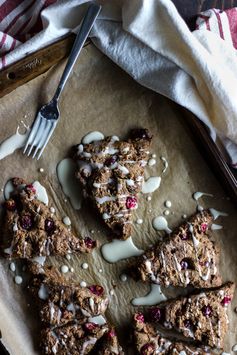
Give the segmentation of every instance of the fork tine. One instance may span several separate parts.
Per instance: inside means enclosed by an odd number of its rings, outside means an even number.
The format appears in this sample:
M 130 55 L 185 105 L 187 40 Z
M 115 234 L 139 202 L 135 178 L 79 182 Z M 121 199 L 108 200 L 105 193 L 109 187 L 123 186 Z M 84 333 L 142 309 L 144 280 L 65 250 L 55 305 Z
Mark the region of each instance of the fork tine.
M 23 154 L 25 154 L 29 145 L 30 145 L 32 140 L 34 139 L 36 134 L 37 134 L 37 131 L 41 120 L 41 116 L 42 115 L 38 114 L 36 119 L 34 123 L 32 128 L 31 129 L 30 133 L 24 148 Z
M 42 148 L 41 149 L 41 150 L 38 155 L 37 160 L 39 160 L 49 140 L 54 131 L 57 124 L 57 121 L 56 121 L 52 123 L 51 130 L 50 130 L 46 139 Z
M 32 159 L 34 159 L 39 149 L 41 149 L 41 148 L 44 144 L 44 143 L 47 138 L 48 134 L 50 131 L 52 125 L 50 121 L 46 121 L 46 126 L 45 124 L 44 130 L 39 140 L 38 140 L 36 148 L 34 153 L 32 157 Z
M 45 126 L 47 123 L 45 118 L 41 116 L 41 119 L 40 124 L 38 128 L 38 130 L 34 138 L 33 142 L 31 142 L 31 146 L 29 151 L 27 155 L 29 156 L 30 155 L 32 151 L 34 146 L 37 146 L 44 132 Z
M 32 157 L 32 159 L 34 159 L 36 155 L 40 148 L 39 147 L 38 145 L 35 149 L 34 153 Z
M 39 143 L 38 144 L 39 148 L 41 148 L 44 144 L 44 143 L 47 138 L 50 131 L 52 127 L 53 122 L 50 120 L 48 120 L 46 126 L 44 130 L 44 132 Z

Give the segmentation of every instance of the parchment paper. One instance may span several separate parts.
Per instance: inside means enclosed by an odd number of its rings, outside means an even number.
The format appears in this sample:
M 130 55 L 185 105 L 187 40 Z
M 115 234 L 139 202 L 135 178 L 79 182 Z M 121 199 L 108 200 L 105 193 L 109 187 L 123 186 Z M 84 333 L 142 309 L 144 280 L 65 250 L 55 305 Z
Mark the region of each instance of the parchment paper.
M 152 194 L 152 199 L 149 203 L 144 195 L 140 197 L 140 206 L 135 214 L 135 218 L 142 218 L 144 223 L 140 225 L 135 224 L 133 239 L 138 248 L 146 248 L 163 234 L 155 231 L 152 226 L 152 219 L 165 211 L 164 201 L 168 199 L 172 201 L 171 213 L 167 218 L 171 229 L 181 222 L 183 213 L 189 215 L 195 212 L 196 204 L 191 195 L 196 191 L 202 191 L 214 194 L 213 198 L 205 197 L 199 201 L 203 207 L 213 207 L 229 214 L 228 218 L 220 218 L 217 222 L 224 226 L 223 230 L 213 232 L 214 239 L 219 241 L 222 249 L 221 270 L 224 281 L 228 280 L 237 281 L 237 272 L 236 209 L 229 200 L 216 178 L 196 148 L 188 132 L 179 117 L 166 99 L 140 86 L 91 45 L 84 48 L 71 76 L 60 101 L 61 120 L 41 160 L 37 162 L 22 155 L 21 150 L 0 161 L 0 189 L 12 176 L 20 176 L 30 181 L 38 180 L 47 188 L 50 200 L 50 205 L 55 207 L 58 214 L 69 216 L 76 231 L 84 236 L 89 235 L 91 230 L 95 231 L 94 235 L 102 244 L 107 241 L 108 232 L 93 212 L 90 205 L 84 205 L 80 211 L 74 211 L 69 202 L 64 201 L 65 197 L 57 180 L 56 171 L 56 164 L 66 156 L 71 146 L 78 143 L 85 134 L 93 130 L 100 130 L 106 135 L 126 136 L 129 129 L 135 126 L 144 126 L 150 129 L 154 136 L 151 152 L 157 154 L 157 165 L 146 168 L 146 176 L 162 176 L 161 187 Z M 61 258 L 51 258 L 48 262 L 57 265 L 67 264 L 74 267 L 75 271 L 72 276 L 79 281 L 85 280 L 88 284 L 98 283 L 104 286 L 111 302 L 106 316 L 117 326 L 120 338 L 128 355 L 128 334 L 129 320 L 134 309 L 129 302 L 134 297 L 145 295 L 149 291 L 149 286 L 130 279 L 126 282 L 121 282 L 119 276 L 128 263 L 127 259 L 115 264 L 110 264 L 103 260 L 98 249 L 90 256 L 74 256 L 71 261 Z M 31 355 L 40 353 L 37 349 L 39 324 L 35 309 L 28 306 L 26 274 L 21 270 L 21 263 L 17 263 L 18 273 L 23 275 L 24 282 L 20 287 L 13 283 L 13 274 L 9 269 L 9 261 L 0 260 L 0 326 L 4 343 L 12 355 Z M 22 119 L 27 124 L 31 124 L 37 108 L 52 97 L 65 62 L 56 67 L 6 96 L 0 100 L 0 141 L 13 134 Z M 226 351 L 230 351 L 232 346 L 237 342 L 237 314 L 233 311 L 237 304 L 237 297 L 235 297 L 230 314 L 230 328 L 226 341 Z M 160 156 L 166 157 L 169 163 L 167 171 L 162 175 L 163 164 Z M 80 266 L 86 260 L 90 268 L 84 271 Z M 114 288 L 114 295 L 110 296 L 109 291 Z M 39 168 L 43 168 L 45 172 L 40 174 Z M 104 272 L 99 272 L 100 267 Z

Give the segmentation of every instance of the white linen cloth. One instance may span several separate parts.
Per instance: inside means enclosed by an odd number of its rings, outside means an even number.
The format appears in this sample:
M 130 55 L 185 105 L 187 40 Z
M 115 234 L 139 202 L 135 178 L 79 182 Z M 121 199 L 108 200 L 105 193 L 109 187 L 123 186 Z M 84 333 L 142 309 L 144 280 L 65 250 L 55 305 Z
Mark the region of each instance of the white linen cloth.
M 199 17 L 197 30 L 191 32 L 177 11 L 171 0 L 103 0 L 103 9 L 90 35 L 93 42 L 97 47 L 141 84 L 167 97 L 190 110 L 209 127 L 213 140 L 218 135 L 227 149 L 232 167 L 237 167 L 237 57 L 231 34 L 231 26 L 221 13 L 217 16 L 223 16 L 224 35 L 219 32 L 214 20 L 215 11 L 207 13 L 203 19 Z M 43 30 L 25 43 L 20 45 L 4 57 L 7 65 L 24 56 L 26 52 L 32 52 L 52 42 L 71 31 L 76 32 L 89 1 L 85 0 L 60 0 L 42 11 Z M 209 31 L 210 23 L 214 27 L 214 31 Z M 205 19 L 210 16 L 209 26 Z

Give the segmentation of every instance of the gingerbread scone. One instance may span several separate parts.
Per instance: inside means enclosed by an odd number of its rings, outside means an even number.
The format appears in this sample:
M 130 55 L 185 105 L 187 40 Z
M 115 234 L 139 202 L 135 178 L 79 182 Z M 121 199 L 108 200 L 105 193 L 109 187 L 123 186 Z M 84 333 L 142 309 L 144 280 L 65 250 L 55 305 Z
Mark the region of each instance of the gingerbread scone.
M 104 315 L 108 305 L 108 298 L 103 295 L 104 291 L 102 287 L 98 285 L 93 285 L 86 287 L 81 287 L 71 280 L 66 280 L 55 267 L 43 267 L 36 263 L 30 263 L 28 268 L 33 276 L 28 287 L 31 293 L 38 302 L 40 311 L 40 319 L 43 325 L 54 327 L 61 326 L 73 321 L 81 323 L 86 322 L 93 322 L 93 317 Z
M 132 222 L 133 212 L 138 206 L 138 194 L 141 190 L 144 176 L 144 171 L 149 155 L 149 149 L 151 141 L 151 136 L 147 129 L 132 130 L 128 140 L 120 141 L 116 136 L 108 137 L 99 141 L 92 142 L 88 144 L 80 144 L 75 147 L 76 152 L 74 158 L 77 162 L 79 167 L 77 176 L 84 187 L 85 194 L 92 200 L 97 210 L 106 224 L 112 231 L 115 237 L 125 239 L 132 235 Z
M 92 355 L 124 355 L 124 353 L 121 346 L 120 345 L 114 328 L 109 328 L 108 330 L 103 336 L 98 343 L 98 344 L 92 353 Z
M 87 322 L 82 324 L 74 323 L 68 323 L 67 325 L 55 328 L 46 328 L 41 331 L 41 347 L 43 354 L 48 355 L 66 355 L 70 354 L 75 355 L 86 355 L 90 353 L 99 339 L 101 338 L 108 329 L 108 325 L 100 325 Z
M 182 297 L 169 301 L 165 304 L 158 307 L 152 307 L 149 311 L 150 319 L 168 329 L 173 329 L 179 332 L 184 336 L 188 338 L 199 342 L 213 348 L 223 349 L 224 339 L 227 332 L 229 323 L 227 311 L 233 297 L 235 286 L 233 283 L 229 282 L 218 288 L 191 295 L 186 297 Z
M 195 347 L 193 345 L 172 339 L 167 339 L 169 338 L 163 336 L 160 332 L 155 326 L 155 325 L 146 321 L 144 315 L 141 313 L 136 313 L 133 318 L 133 332 L 135 347 L 137 354 L 144 355 L 153 355 L 157 354 L 164 355 L 175 355 L 179 354 L 186 355 L 203 355 L 214 354 L 212 351 L 205 348 Z
M 216 245 L 210 238 L 208 234 L 208 230 L 213 220 L 211 213 L 207 209 L 191 217 L 188 221 L 183 223 L 169 236 L 164 240 L 158 243 L 144 254 L 138 258 L 137 266 L 132 267 L 132 275 L 136 278 L 165 286 L 177 286 L 184 287 L 191 285 L 197 288 L 204 288 L 221 286 L 221 277 L 219 273 L 219 249 Z
M 77 237 L 57 218 L 55 214 L 50 211 L 49 207 L 37 199 L 37 192 L 33 185 L 27 185 L 22 179 L 16 178 L 12 180 L 15 190 L 4 204 L 4 208 L 5 212 L 3 220 L 2 233 L 2 251 L 5 256 L 13 258 L 23 258 L 30 259 L 36 256 L 65 255 L 69 253 L 82 252 L 91 252 L 96 246 L 96 242 L 89 238 L 82 239 Z

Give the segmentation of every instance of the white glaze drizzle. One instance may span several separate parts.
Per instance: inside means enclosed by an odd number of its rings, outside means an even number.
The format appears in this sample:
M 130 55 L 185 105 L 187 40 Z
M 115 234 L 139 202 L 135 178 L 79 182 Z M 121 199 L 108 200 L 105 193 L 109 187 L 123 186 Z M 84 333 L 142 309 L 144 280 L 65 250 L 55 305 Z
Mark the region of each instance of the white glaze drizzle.
M 49 295 L 47 287 L 43 284 L 42 283 L 38 292 L 38 297 L 43 300 L 44 300 L 48 299 Z
M 228 216 L 228 214 L 224 212 L 216 210 L 217 209 L 211 208 L 209 210 L 212 215 L 215 221 L 219 216 Z
M 1 141 L 0 148 L 0 160 L 1 160 L 8 156 L 12 154 L 18 149 L 24 147 L 28 137 L 29 133 L 29 127 L 25 127 L 27 128 L 25 133 L 24 134 L 20 134 L 19 131 L 19 125 L 15 134 L 9 137 L 2 142 Z
M 13 272 L 17 271 L 16 270 L 16 267 L 14 262 L 11 262 L 9 265 L 10 270 Z
M 16 222 L 13 224 L 13 229 L 12 227 L 13 232 L 17 232 L 18 230 L 18 226 Z
M 142 193 L 146 194 L 147 193 L 151 193 L 158 189 L 160 186 L 161 181 L 161 177 L 150 177 L 145 181 L 143 182 L 142 189 Z
M 18 275 L 16 276 L 15 276 L 14 280 L 17 285 L 18 285 L 22 284 L 23 280 L 24 279 L 20 276 Z
M 135 298 L 131 302 L 133 306 L 150 306 L 155 305 L 167 299 L 161 290 L 160 285 L 152 284 L 151 287 L 150 291 L 147 295 L 143 297 Z
M 85 270 L 88 269 L 89 266 L 88 263 L 84 263 L 86 262 L 82 263 L 81 267 L 83 267 L 81 268 Z
M 148 272 L 151 281 L 155 283 L 159 283 L 159 278 L 158 274 L 156 277 L 152 269 L 152 265 L 150 260 L 146 259 L 144 263 L 145 263 L 147 274 Z
M 144 251 L 139 249 L 135 246 L 131 237 L 125 240 L 121 240 L 115 239 L 112 242 L 104 244 L 101 248 L 101 253 L 104 259 L 110 263 L 114 263 L 120 260 L 128 258 L 133 256 L 137 256 L 142 255 Z
M 156 217 L 152 220 L 152 225 L 155 230 L 160 231 L 164 231 L 169 234 L 170 233 L 173 231 L 168 227 L 168 223 L 166 219 L 162 216 L 158 216 Z
M 115 196 L 105 196 L 101 197 L 96 197 L 96 202 L 100 204 L 102 204 L 106 202 L 113 201 L 114 201 L 118 198 Z
M 167 208 L 171 208 L 172 204 L 173 203 L 169 200 L 167 200 L 164 202 L 164 206 Z
M 235 344 L 234 346 L 233 344 L 232 350 L 233 352 L 237 352 L 237 344 Z
M 103 325 L 106 324 L 106 320 L 105 319 L 102 315 L 98 315 L 98 316 L 89 317 L 88 321 L 99 325 Z
M 89 298 L 89 304 L 92 312 L 94 313 L 94 302 L 93 298 Z
M 104 133 L 102 133 L 98 131 L 92 131 L 85 135 L 82 139 L 82 144 L 89 144 L 96 141 L 100 141 L 104 139 L 105 138 L 103 134 Z
M 66 158 L 59 162 L 57 166 L 57 176 L 61 186 L 64 193 L 69 199 L 71 204 L 75 210 L 79 210 L 81 208 L 82 200 L 82 192 L 79 185 L 78 181 L 75 176 L 75 174 L 77 166 L 75 162 L 71 159 L 70 158 Z
M 11 178 L 10 180 L 8 180 L 4 187 L 4 191 L 3 192 L 5 200 L 8 200 L 9 199 L 11 194 L 15 189 L 13 185 Z
M 162 156 L 160 159 L 161 159 L 164 165 L 164 170 L 163 168 L 162 173 L 165 173 L 168 167 L 168 162 L 165 157 Z
M 156 164 L 156 159 L 152 158 L 151 157 L 148 161 L 148 166 L 152 167 L 153 166 Z
M 44 265 L 46 258 L 46 256 L 37 256 L 39 257 L 35 257 L 34 256 L 33 261 L 41 265 L 42 267 Z
M 218 224 L 214 224 L 214 222 L 211 226 L 211 230 L 219 230 L 223 228 L 223 226 Z
M 118 163 L 117 167 L 122 173 L 126 175 L 129 174 L 129 171 L 126 167 L 119 164 Z
M 200 192 L 196 192 L 193 194 L 193 198 L 195 201 L 199 201 L 197 200 L 203 196 L 206 196 L 213 197 L 213 195 L 208 193 Z
M 122 274 L 120 275 L 120 279 L 122 282 L 126 282 L 127 280 L 128 279 L 126 274 Z
M 34 182 L 32 183 L 34 184 L 32 184 L 36 191 L 36 197 L 38 200 L 42 202 L 46 205 L 48 205 L 48 197 L 47 192 L 44 186 L 41 185 L 40 182 L 36 181 Z
M 66 265 L 62 265 L 60 268 L 61 272 L 63 273 L 67 273 L 69 271 L 69 267 Z
M 65 216 L 62 221 L 63 221 L 64 224 L 68 226 L 72 225 L 71 224 L 71 221 L 69 217 L 67 216 Z

